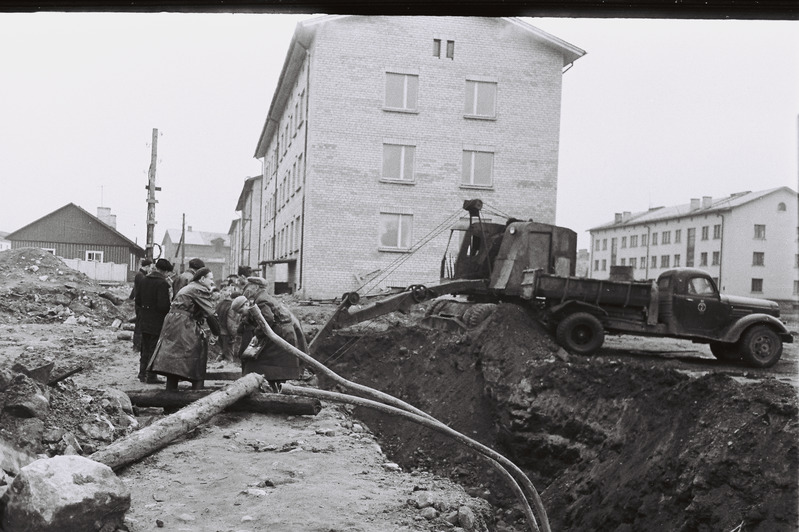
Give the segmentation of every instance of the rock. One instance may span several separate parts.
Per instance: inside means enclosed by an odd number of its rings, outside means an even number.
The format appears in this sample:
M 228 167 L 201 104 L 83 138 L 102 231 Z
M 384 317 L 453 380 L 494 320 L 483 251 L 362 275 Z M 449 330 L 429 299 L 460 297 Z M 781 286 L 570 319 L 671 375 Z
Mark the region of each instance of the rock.
M 6 440 L 15 444 L 24 451 L 34 454 L 42 452 L 43 447 L 41 441 L 42 435 L 44 431 L 44 421 L 37 418 L 20 418 L 12 416 L 5 416 L 3 424 L 2 435 Z
M 100 403 L 106 411 L 113 413 L 116 409 L 132 415 L 133 409 L 131 401 L 127 394 L 119 390 L 112 388 L 105 388 L 101 390 L 102 394 L 100 398 Z
M 112 531 L 123 524 L 125 514 L 130 507 L 131 499 L 130 492 L 108 466 L 77 456 L 60 456 L 52 458 L 38 460 L 23 468 L 11 484 L 3 498 L 5 509 L 2 520 L 3 529 L 8 532 L 77 532 Z
M 117 333 L 116 337 L 118 340 L 122 340 L 129 341 L 133 339 L 133 332 L 124 330 Z
M 63 324 L 68 325 L 75 325 L 78 323 L 76 318 L 73 316 L 71 316 L 64 320 Z
M 23 354 L 16 359 L 11 369 L 14 372 L 21 373 L 42 384 L 45 385 L 49 382 L 54 364 L 53 360 L 44 356 L 32 354 Z
M 119 318 L 113 320 L 111 327 L 115 329 L 119 328 L 122 324 L 122 322 Z
M 24 374 L 18 373 L 14 378 L 6 390 L 6 395 L 5 404 L 3 410 L 10 415 L 21 418 L 36 418 L 43 419 L 49 411 L 49 399 L 41 389 L 36 384 L 34 380 Z
M 432 507 L 436 502 L 436 499 L 433 494 L 428 491 L 420 491 L 415 494 L 413 502 L 415 507 L 419 509 L 423 509 L 428 507 Z
M 0 392 L 4 392 L 8 386 L 12 381 L 14 377 L 14 373 L 9 370 L 10 369 L 4 368 L 0 368 Z
M 92 439 L 105 442 L 110 442 L 114 440 L 114 433 L 115 427 L 108 419 L 103 416 L 97 415 L 94 420 L 80 424 L 80 429 L 84 434 Z
M 65 434 L 66 430 L 60 427 L 52 427 L 45 430 L 42 435 L 42 443 L 55 443 L 61 440 Z
M 107 291 L 99 293 L 99 297 L 103 298 L 118 306 L 122 303 L 122 300 L 117 296 L 110 292 Z
M 432 520 L 438 517 L 438 512 L 435 508 L 431 507 L 427 507 L 422 510 L 421 515 L 423 517 L 428 520 Z

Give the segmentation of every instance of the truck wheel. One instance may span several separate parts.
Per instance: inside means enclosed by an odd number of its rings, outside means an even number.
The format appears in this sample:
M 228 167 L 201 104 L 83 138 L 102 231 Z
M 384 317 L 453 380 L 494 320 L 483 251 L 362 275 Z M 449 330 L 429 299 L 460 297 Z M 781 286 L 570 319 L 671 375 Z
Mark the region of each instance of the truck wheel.
M 756 325 L 747 330 L 742 336 L 740 342 L 743 359 L 750 365 L 754 367 L 763 368 L 771 367 L 780 359 L 782 352 L 782 342 L 778 335 L 770 328 L 764 325 Z
M 556 336 L 558 343 L 568 351 L 574 354 L 589 355 L 598 350 L 602 345 L 604 341 L 604 328 L 598 318 L 591 314 L 583 312 L 577 312 L 566 317 L 557 325 Z
M 709 346 L 712 354 L 719 360 L 728 361 L 736 361 L 741 359 L 741 354 L 739 346 L 735 343 L 719 342 L 710 342 Z
M 473 305 L 466 310 L 463 315 L 463 321 L 470 329 L 478 326 L 489 317 L 489 315 L 496 309 L 496 304 L 490 303 L 481 303 Z

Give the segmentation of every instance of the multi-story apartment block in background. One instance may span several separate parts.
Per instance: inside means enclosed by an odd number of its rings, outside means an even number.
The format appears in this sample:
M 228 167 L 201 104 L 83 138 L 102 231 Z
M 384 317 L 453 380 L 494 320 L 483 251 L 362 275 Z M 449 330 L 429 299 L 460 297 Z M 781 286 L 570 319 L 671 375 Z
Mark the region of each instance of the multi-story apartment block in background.
M 720 199 L 709 197 L 691 199 L 690 203 L 669 207 L 660 207 L 637 213 L 617 213 L 613 222 L 590 229 L 591 243 L 590 277 L 600 279 L 608 279 L 611 266 L 631 266 L 635 279 L 653 279 L 665 270 L 676 267 L 693 267 L 705 270 L 714 278 L 722 292 L 771 299 L 788 305 L 795 304 L 799 295 L 799 266 L 797 214 L 797 193 L 786 186 L 762 191 L 736 193 Z
M 460 208 L 464 199 L 479 198 L 495 210 L 491 220 L 501 222 L 509 216 L 555 223 L 562 74 L 565 68 L 586 52 L 514 18 L 326 16 L 300 23 L 294 33 L 254 156 L 262 160 L 264 194 L 260 265 L 263 273 L 304 297 L 323 298 L 340 296 L 344 291 L 437 282 L 450 229 L 469 216 Z

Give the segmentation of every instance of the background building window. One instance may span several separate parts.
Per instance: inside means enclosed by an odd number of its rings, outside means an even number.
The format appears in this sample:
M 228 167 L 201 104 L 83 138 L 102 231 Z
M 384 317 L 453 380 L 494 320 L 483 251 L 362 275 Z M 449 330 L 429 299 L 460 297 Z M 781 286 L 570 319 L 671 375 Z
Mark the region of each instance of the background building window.
M 448 40 L 446 44 L 446 57 L 450 59 L 454 59 L 454 41 L 450 40 Z
M 704 240 L 708 240 L 709 236 L 709 226 L 703 226 L 701 229 L 701 239 Z
M 471 116 L 492 117 L 496 117 L 496 95 L 497 83 L 493 82 L 489 82 L 466 80 L 466 89 L 464 114 Z
M 661 243 L 665 245 L 666 244 L 670 244 L 671 242 L 671 232 L 669 231 L 664 231 L 662 234 L 662 238 Z
M 645 269 L 646 265 L 646 257 L 641 257 L 640 260 L 640 267 L 641 269 Z
M 387 213 L 383 212 L 380 215 L 380 248 L 404 250 L 410 249 L 412 240 L 412 236 L 413 216 L 409 214 Z
M 700 266 L 707 266 L 707 260 L 708 256 L 707 252 L 703 252 L 701 253 L 700 254 Z
M 608 260 L 604 259 L 602 261 L 602 269 L 604 272 L 607 268 L 607 261 Z
M 383 144 L 383 159 L 382 176 L 384 179 L 409 181 L 414 181 L 414 167 L 415 147 L 409 145 Z
M 793 295 L 799 295 L 799 281 L 795 280 L 794 282 L 793 280 Z
M 753 266 L 764 266 L 764 253 L 762 252 L 753 252 Z
M 766 226 L 761 224 L 755 224 L 754 227 L 754 238 L 757 239 L 765 239 L 766 237 Z
M 656 256 L 652 256 L 651 259 L 651 268 L 655 269 L 656 267 L 657 269 L 657 258 Z
M 712 265 L 716 266 L 719 265 L 720 259 L 720 252 L 716 251 L 712 253 Z
M 92 261 L 103 262 L 103 252 L 94 250 L 86 250 L 85 255 L 85 261 Z
M 669 266 L 670 258 L 668 255 L 664 255 L 662 256 L 661 257 L 661 262 L 660 267 L 663 268 L 668 268 Z
M 630 237 L 630 247 L 633 248 L 637 247 L 638 245 L 638 235 L 633 235 L 631 236 Z
M 621 248 L 626 248 L 627 246 L 627 237 L 625 236 L 624 235 L 621 239 Z
M 762 293 L 763 289 L 763 279 L 753 278 L 751 280 L 751 292 L 758 293 Z
M 676 268 L 680 267 L 681 258 L 680 254 L 675 254 L 674 257 L 673 266 Z
M 436 57 L 440 58 L 441 54 L 441 39 L 434 39 L 433 42 L 433 56 Z
M 675 237 L 674 242 L 676 243 L 680 243 L 681 241 L 681 229 L 677 229 L 676 231 L 675 229 Z
M 713 238 L 716 239 L 720 239 L 721 237 L 721 226 L 720 224 L 716 224 L 713 228 Z
M 490 152 L 463 150 L 463 166 L 462 185 L 488 187 L 492 186 L 493 170 L 493 160 L 494 154 Z
M 636 269 L 637 265 L 637 259 L 635 258 L 630 258 L 629 261 L 629 265 L 634 269 Z
M 417 110 L 418 88 L 418 75 L 404 74 L 386 72 L 386 97 L 385 104 L 387 108 L 407 110 Z
M 651 245 L 654 246 L 658 245 L 658 234 L 657 232 L 653 232 L 651 236 Z

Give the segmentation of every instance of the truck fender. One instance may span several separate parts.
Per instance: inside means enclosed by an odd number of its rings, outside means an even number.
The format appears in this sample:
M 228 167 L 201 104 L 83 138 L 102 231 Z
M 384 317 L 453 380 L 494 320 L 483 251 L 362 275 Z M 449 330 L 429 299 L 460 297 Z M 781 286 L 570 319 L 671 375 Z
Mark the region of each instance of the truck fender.
M 559 319 L 576 312 L 587 312 L 601 319 L 608 316 L 607 311 L 600 307 L 589 303 L 575 300 L 569 300 L 549 308 L 550 315 Z
M 755 324 L 762 324 L 767 325 L 774 329 L 780 337 L 784 343 L 792 343 L 793 339 L 790 333 L 782 322 L 778 319 L 770 315 L 757 313 L 745 316 L 733 324 L 726 330 L 722 334 L 720 340 L 729 343 L 734 343 L 738 341 L 746 329 Z

